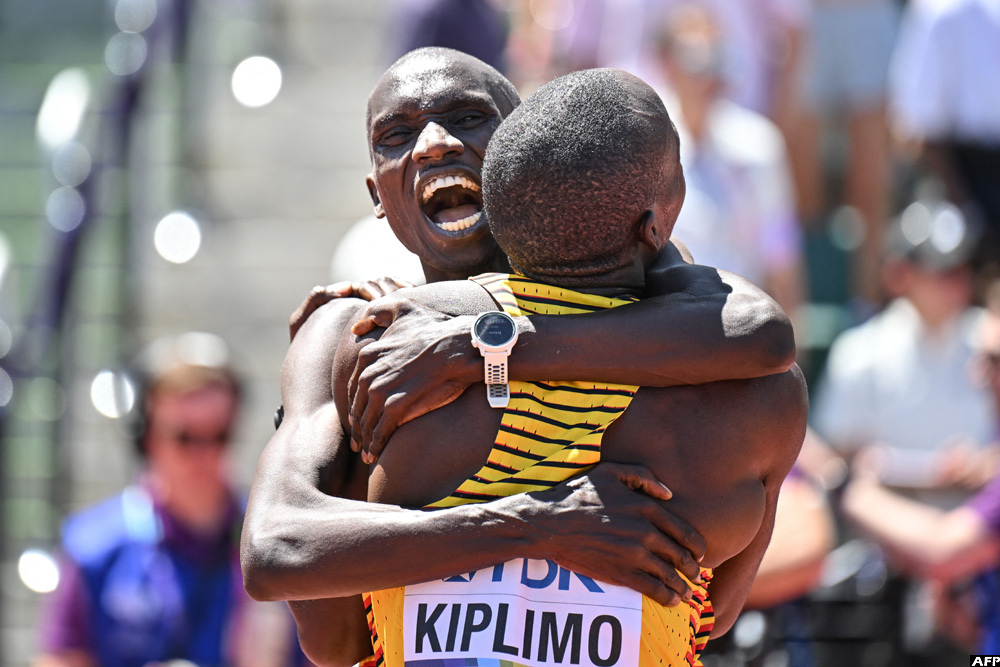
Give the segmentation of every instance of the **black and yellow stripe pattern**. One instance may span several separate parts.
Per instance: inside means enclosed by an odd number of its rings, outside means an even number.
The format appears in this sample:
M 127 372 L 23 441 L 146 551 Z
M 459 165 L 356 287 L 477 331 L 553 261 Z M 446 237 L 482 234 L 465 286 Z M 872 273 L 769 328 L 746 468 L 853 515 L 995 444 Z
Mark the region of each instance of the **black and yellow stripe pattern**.
M 452 507 L 552 487 L 600 462 L 602 437 L 607 428 L 628 408 L 637 386 L 590 382 L 510 382 L 511 398 L 486 464 L 448 496 L 426 507 L 435 508 Z M 697 666 L 714 619 L 707 589 L 712 571 L 702 567 L 703 584 L 694 586 L 694 599 L 667 609 L 644 597 L 641 636 L 639 667 Z M 543 284 L 517 275 L 486 274 L 470 279 L 485 287 L 511 316 L 538 314 L 572 314 L 593 312 L 635 301 L 585 294 Z M 404 588 L 372 592 L 364 597 L 373 644 L 373 656 L 362 663 L 361 667 L 403 667 L 403 619 Z M 478 664 L 476 659 L 467 659 L 462 664 Z
M 637 386 L 588 382 L 523 382 L 511 381 L 511 401 L 504 412 L 500 428 L 486 464 L 453 493 L 428 507 L 447 507 L 473 502 L 483 502 L 517 493 L 551 487 L 598 463 L 604 430 L 627 409 Z M 510 315 L 587 313 L 634 301 L 586 294 L 542 284 L 520 276 L 504 274 L 486 274 L 470 279 L 485 287 Z

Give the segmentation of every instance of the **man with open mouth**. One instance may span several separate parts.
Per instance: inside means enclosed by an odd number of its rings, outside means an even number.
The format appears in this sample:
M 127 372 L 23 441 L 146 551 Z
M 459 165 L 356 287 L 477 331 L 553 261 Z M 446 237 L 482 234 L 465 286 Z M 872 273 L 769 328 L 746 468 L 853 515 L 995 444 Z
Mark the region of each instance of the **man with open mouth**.
M 396 426 L 450 401 L 483 377 L 482 359 L 469 342 L 470 317 L 451 318 L 391 296 L 371 304 L 369 322 L 389 328 L 380 341 L 367 346 L 351 387 L 353 444 L 341 426 L 329 379 L 341 331 L 364 302 L 342 298 L 319 309 L 303 324 L 286 357 L 282 384 L 287 415 L 261 457 L 250 501 L 243 543 L 244 576 L 248 590 L 255 598 L 291 600 L 309 656 L 324 664 L 351 664 L 372 652 L 359 592 L 468 572 L 516 557 L 545 553 L 558 563 L 585 560 L 590 571 L 670 605 L 691 596 L 689 586 L 677 573 L 696 578 L 703 540 L 646 494 L 663 488 L 645 469 L 599 467 L 549 491 L 438 512 L 422 512 L 391 505 L 366 505 L 369 467 Z M 480 174 L 488 141 L 501 120 L 520 102 L 515 89 L 499 73 L 471 57 L 444 49 L 423 49 L 404 56 L 380 79 L 369 100 L 368 119 L 372 172 L 367 181 L 377 217 L 384 217 L 405 246 L 420 257 L 428 283 L 510 269 L 483 218 Z M 767 296 L 740 278 L 680 262 L 678 250 L 670 245 L 650 271 L 660 292 L 634 304 L 582 317 L 514 317 L 519 334 L 509 368 L 511 379 L 582 378 L 656 386 L 761 376 L 787 370 L 795 353 L 787 319 Z M 351 452 L 363 446 L 365 460 Z
M 422 202 L 421 207 L 427 217 L 435 223 L 441 230 L 455 232 L 471 228 L 481 219 L 482 209 L 481 186 L 462 173 L 447 175 L 434 175 L 422 188 L 420 197 Z

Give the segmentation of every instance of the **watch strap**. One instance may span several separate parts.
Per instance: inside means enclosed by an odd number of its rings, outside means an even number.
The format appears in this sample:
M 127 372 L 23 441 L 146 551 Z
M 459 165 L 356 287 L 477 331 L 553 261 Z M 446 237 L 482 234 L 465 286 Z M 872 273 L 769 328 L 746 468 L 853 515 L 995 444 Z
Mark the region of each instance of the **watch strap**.
M 507 364 L 509 355 L 509 351 L 504 352 L 491 352 L 483 353 L 485 373 L 485 382 L 487 385 L 494 384 L 508 384 L 508 375 Z
M 508 363 L 509 351 L 499 352 L 483 353 L 484 360 L 485 376 L 484 380 L 487 386 L 488 399 L 491 407 L 500 408 L 507 406 L 510 395 L 508 381 Z
M 510 397 L 509 384 L 489 384 L 487 387 L 487 395 L 489 404 L 493 408 L 506 408 L 509 403 Z

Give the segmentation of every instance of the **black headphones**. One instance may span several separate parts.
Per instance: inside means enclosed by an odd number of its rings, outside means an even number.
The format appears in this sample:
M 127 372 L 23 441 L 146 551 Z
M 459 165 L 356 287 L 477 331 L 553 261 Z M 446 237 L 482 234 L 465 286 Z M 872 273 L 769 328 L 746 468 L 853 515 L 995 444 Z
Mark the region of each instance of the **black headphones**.
M 133 404 L 128 414 L 127 429 L 135 454 L 143 461 L 146 455 L 144 443 L 148 424 L 146 406 L 147 398 L 148 379 L 140 370 L 134 370 L 126 374 L 132 386 L 134 394 Z

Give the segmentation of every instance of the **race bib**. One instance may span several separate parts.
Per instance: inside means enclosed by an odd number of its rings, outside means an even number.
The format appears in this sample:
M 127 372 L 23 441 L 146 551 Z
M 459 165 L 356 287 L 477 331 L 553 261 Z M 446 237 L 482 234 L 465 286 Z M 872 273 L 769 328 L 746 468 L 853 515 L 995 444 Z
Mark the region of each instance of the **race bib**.
M 404 617 L 404 659 L 407 667 L 420 667 L 421 662 L 462 659 L 461 665 L 497 665 L 497 661 L 530 667 L 638 667 L 643 596 L 627 588 L 599 582 L 561 567 L 552 561 L 516 559 L 509 562 L 468 574 L 405 588 Z

